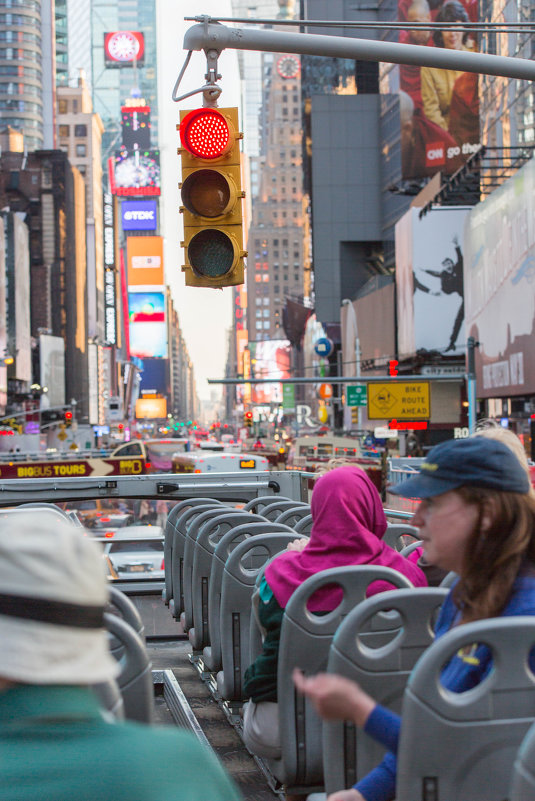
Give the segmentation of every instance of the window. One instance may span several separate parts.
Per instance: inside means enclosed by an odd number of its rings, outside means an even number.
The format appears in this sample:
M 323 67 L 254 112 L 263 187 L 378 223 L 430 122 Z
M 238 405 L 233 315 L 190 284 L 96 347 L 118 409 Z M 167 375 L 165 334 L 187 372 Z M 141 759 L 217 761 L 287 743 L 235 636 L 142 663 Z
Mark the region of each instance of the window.
M 68 137 L 70 129 L 69 125 L 59 125 L 59 136 L 62 137 Z
M 263 304 L 265 305 L 269 305 L 269 297 L 265 297 L 264 299 L 263 297 Z
M 73 99 L 72 104 L 72 109 L 75 114 L 78 110 L 78 101 L 75 99 Z
M 269 318 L 270 314 L 270 310 L 269 309 L 265 309 L 264 308 L 263 313 L 264 318 Z
M 76 156 L 81 157 L 85 157 L 86 155 L 86 151 L 87 149 L 85 144 L 77 144 L 76 147 Z
M 58 109 L 60 114 L 66 114 L 68 111 L 68 105 L 67 100 L 63 99 L 60 99 L 58 103 Z
M 264 322 L 263 326 L 264 330 L 269 330 L 270 326 L 270 325 L 269 321 L 264 321 Z
M 86 137 L 87 135 L 87 125 L 83 124 L 78 124 L 76 125 L 75 126 L 75 137 Z

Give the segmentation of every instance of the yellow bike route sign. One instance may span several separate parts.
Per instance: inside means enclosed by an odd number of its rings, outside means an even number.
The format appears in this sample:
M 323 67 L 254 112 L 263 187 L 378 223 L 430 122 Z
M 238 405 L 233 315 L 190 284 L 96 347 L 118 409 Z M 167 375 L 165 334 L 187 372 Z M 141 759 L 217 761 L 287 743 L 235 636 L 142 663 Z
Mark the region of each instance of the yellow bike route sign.
M 416 420 L 429 419 L 431 414 L 430 401 L 430 387 L 429 382 L 404 382 L 376 383 L 368 385 L 368 401 L 367 414 L 369 419 L 383 419 L 394 418 L 404 420 Z

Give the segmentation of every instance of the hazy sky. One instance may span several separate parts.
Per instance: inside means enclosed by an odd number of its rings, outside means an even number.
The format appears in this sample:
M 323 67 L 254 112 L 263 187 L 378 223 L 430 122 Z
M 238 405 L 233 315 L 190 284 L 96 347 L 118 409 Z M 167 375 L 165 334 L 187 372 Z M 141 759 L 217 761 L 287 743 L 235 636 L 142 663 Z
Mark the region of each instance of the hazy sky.
M 230 0 L 157 0 L 158 40 L 159 129 L 161 155 L 162 193 L 160 202 L 161 232 L 164 238 L 164 254 L 166 277 L 171 289 L 190 357 L 194 364 L 198 395 L 202 399 L 209 399 L 212 391 L 221 392 L 220 387 L 208 385 L 206 379 L 223 377 L 227 351 L 227 333 L 231 323 L 232 299 L 232 288 L 218 289 L 186 287 L 181 269 L 183 262 L 183 251 L 180 245 L 183 237 L 182 216 L 178 213 L 181 203 L 178 185 L 180 178 L 180 159 L 176 151 L 179 144 L 179 135 L 176 126 L 179 121 L 179 110 L 202 107 L 203 95 L 198 94 L 180 103 L 171 100 L 174 85 L 186 56 L 183 46 L 184 31 L 195 23 L 183 21 L 184 16 L 204 13 L 227 17 L 232 16 Z M 220 107 L 239 106 L 239 79 L 236 52 L 228 51 L 223 53 L 219 63 L 219 71 L 223 77 L 220 83 L 223 90 L 219 103 Z M 180 95 L 205 84 L 206 60 L 203 53 L 195 52 L 192 57 L 180 87 Z

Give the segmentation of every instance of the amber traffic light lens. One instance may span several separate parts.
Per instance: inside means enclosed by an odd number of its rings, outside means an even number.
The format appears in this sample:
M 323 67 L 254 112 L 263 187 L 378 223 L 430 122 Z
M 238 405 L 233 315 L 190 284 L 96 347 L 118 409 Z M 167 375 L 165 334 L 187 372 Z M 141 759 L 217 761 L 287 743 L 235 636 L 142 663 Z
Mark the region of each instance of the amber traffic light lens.
M 183 146 L 194 156 L 207 160 L 219 158 L 228 150 L 230 138 L 229 126 L 223 115 L 216 110 L 207 108 L 194 110 L 185 116 L 180 126 L 180 135 Z
M 229 183 L 222 174 L 214 170 L 198 170 L 187 177 L 183 183 L 181 192 L 183 202 L 187 210 L 196 215 L 211 218 L 216 218 L 226 213 L 230 204 L 231 194 Z
M 218 277 L 227 274 L 232 268 L 235 257 L 233 244 L 227 235 L 216 229 L 205 229 L 194 236 L 189 244 L 188 251 L 189 261 L 194 271 L 199 275 L 207 277 Z

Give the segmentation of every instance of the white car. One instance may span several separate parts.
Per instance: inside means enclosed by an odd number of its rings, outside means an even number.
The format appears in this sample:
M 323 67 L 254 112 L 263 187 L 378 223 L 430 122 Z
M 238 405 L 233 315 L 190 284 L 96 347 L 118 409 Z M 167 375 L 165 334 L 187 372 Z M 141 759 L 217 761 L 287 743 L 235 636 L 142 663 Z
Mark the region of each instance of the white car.
M 136 525 L 117 529 L 112 536 L 104 541 L 104 554 L 109 560 L 118 579 L 127 579 L 149 578 L 160 579 L 164 578 L 164 537 L 162 527 L 153 525 Z

